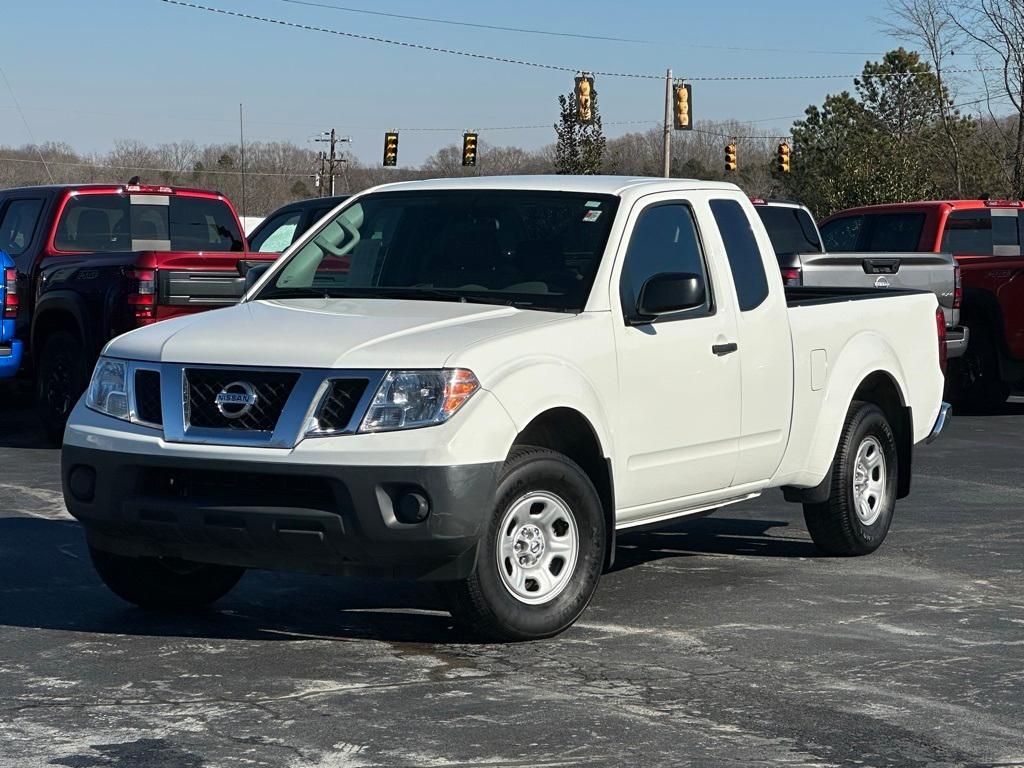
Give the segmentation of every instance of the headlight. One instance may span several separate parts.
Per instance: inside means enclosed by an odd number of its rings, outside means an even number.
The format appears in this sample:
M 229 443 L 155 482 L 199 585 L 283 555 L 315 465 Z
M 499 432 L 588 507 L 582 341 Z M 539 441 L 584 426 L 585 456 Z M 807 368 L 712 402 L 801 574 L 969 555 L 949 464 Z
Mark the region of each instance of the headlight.
M 100 358 L 94 370 L 87 394 L 86 404 L 90 409 L 121 419 L 129 420 L 128 374 L 127 376 L 128 364 L 124 361 L 105 358 Z
M 456 413 L 461 407 L 479 388 L 479 382 L 471 371 L 464 369 L 446 369 L 421 371 L 389 371 L 380 384 L 360 427 L 360 432 L 374 432 L 422 427 L 443 423 Z

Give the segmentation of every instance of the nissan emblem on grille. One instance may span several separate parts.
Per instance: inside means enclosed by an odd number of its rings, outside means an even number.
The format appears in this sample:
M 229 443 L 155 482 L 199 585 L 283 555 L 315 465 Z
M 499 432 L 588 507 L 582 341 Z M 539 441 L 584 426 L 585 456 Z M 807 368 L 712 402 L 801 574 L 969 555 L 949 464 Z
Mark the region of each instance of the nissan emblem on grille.
M 217 394 L 214 401 L 218 411 L 227 419 L 235 419 L 242 418 L 250 412 L 258 399 L 254 386 L 247 382 L 237 381 L 228 384 Z

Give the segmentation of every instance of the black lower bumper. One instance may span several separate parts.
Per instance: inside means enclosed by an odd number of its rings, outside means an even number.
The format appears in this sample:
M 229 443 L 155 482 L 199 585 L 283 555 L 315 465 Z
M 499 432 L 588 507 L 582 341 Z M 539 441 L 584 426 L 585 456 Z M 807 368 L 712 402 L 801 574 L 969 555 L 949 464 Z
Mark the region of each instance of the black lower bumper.
M 191 460 L 65 446 L 62 453 L 62 474 L 65 502 L 71 514 L 83 523 L 92 547 L 129 556 L 162 556 L 252 568 L 440 580 L 463 578 L 473 567 L 479 535 L 492 506 L 500 464 L 434 467 L 293 465 L 256 462 Z M 421 523 L 401 523 L 401 500 L 411 492 L 428 503 L 430 512 Z

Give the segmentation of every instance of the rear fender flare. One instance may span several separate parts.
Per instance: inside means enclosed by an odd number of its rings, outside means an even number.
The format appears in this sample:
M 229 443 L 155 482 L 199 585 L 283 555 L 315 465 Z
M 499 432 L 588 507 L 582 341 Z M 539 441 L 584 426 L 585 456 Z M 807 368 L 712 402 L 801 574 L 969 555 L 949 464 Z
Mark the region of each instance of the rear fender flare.
M 819 416 L 807 456 L 807 469 L 813 474 L 816 485 L 826 478 L 831 468 L 848 411 L 858 389 L 872 374 L 885 373 L 893 382 L 899 394 L 901 407 L 907 407 L 907 380 L 895 350 L 883 336 L 872 332 L 866 332 L 854 336 L 840 352 L 828 378 L 827 392 L 819 412 Z

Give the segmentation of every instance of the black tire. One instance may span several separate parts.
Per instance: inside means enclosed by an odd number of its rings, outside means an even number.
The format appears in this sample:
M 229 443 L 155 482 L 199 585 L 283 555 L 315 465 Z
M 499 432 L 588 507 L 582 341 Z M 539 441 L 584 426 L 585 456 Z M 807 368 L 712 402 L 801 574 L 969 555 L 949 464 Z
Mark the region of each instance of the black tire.
M 37 409 L 45 431 L 51 442 L 60 443 L 70 413 L 88 385 L 89 365 L 82 343 L 75 335 L 67 331 L 59 330 L 45 338 L 39 360 L 36 393 Z
M 895 504 L 899 472 L 896 440 L 886 416 L 879 407 L 871 403 L 854 400 L 846 418 L 833 464 L 829 500 L 816 504 L 804 504 L 803 509 L 807 527 L 815 544 L 823 553 L 833 556 L 857 556 L 872 553 L 882 544 L 891 525 Z M 878 474 L 884 479 L 884 490 L 876 496 L 875 506 L 861 507 L 854 485 L 858 452 L 863 447 L 870 453 L 877 450 L 882 458 Z M 875 468 L 860 477 L 875 476 Z
M 982 414 L 998 411 L 1005 403 L 1011 393 L 1011 387 L 1001 379 L 997 348 L 991 331 L 985 326 L 975 326 L 971 331 L 968 347 L 960 358 L 950 361 L 947 391 L 947 395 L 958 410 Z
M 473 572 L 466 580 L 443 585 L 452 615 L 460 626 L 483 638 L 500 641 L 520 641 L 550 637 L 569 627 L 585 609 L 594 594 L 603 568 L 607 530 L 602 505 L 594 485 L 580 467 L 562 454 L 544 448 L 524 446 L 514 448 L 506 462 L 496 490 L 495 501 L 481 539 Z M 548 494 L 570 511 L 576 527 L 575 566 L 564 580 L 562 589 L 549 600 L 539 604 L 529 604 L 514 595 L 498 569 L 499 527 L 517 503 L 535 493 Z M 525 521 L 533 514 L 531 506 Z
M 144 609 L 157 610 L 185 610 L 202 608 L 224 596 L 235 586 L 244 573 L 242 568 L 212 564 L 206 564 L 149 557 L 126 557 L 90 547 L 90 554 L 95 569 L 106 586 L 119 597 Z

